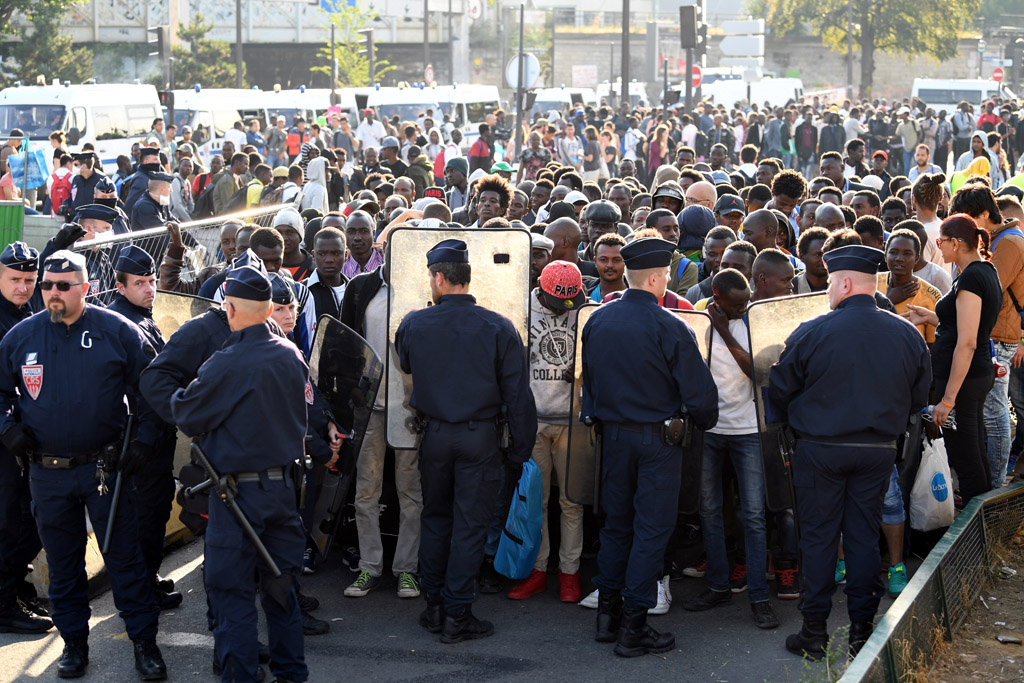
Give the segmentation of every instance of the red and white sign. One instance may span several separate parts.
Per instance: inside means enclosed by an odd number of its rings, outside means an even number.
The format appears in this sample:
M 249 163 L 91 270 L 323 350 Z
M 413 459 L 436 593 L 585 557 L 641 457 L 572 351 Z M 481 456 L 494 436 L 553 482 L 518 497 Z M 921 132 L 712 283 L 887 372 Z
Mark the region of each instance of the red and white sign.
M 702 81 L 702 68 L 698 65 L 694 65 L 692 69 L 692 87 L 697 88 L 701 85 Z
M 425 81 L 427 85 L 431 84 L 434 80 L 434 69 L 432 65 L 428 65 L 425 69 Z
M 22 372 L 23 381 L 27 392 L 32 399 L 36 400 L 41 390 L 43 378 L 43 365 L 22 365 Z
M 1005 73 L 1003 67 L 996 67 L 992 73 L 992 79 L 998 83 L 1002 81 L 1004 77 Z

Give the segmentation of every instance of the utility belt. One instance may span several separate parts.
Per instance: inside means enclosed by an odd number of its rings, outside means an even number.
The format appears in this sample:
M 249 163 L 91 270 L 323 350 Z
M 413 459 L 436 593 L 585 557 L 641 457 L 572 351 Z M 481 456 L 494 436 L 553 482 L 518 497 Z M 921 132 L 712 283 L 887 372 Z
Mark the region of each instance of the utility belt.
M 428 431 L 446 431 L 451 432 L 474 431 L 485 428 L 494 429 L 498 427 L 498 420 L 497 416 L 487 419 L 466 421 L 464 422 L 448 422 L 420 414 L 415 418 L 414 425 L 414 431 L 420 435 Z
M 231 475 L 235 482 L 240 483 L 261 483 L 269 481 L 282 482 L 288 481 L 291 477 L 289 466 L 276 467 L 261 471 L 239 472 Z
M 897 444 L 896 441 L 878 442 L 870 443 L 854 442 L 823 441 L 803 438 L 798 441 L 817 445 L 849 448 L 878 449 L 895 449 Z
M 32 464 L 39 464 L 46 469 L 71 469 L 81 465 L 91 464 L 103 461 L 106 452 L 106 448 L 91 453 L 71 456 L 66 456 L 44 453 L 34 453 L 28 458 Z
M 663 443 L 668 446 L 685 448 L 689 446 L 692 440 L 693 426 L 692 421 L 689 416 L 685 414 L 681 416 L 674 416 L 660 422 L 646 423 L 626 422 L 608 423 L 616 426 L 619 430 L 643 434 L 648 432 L 659 435 Z

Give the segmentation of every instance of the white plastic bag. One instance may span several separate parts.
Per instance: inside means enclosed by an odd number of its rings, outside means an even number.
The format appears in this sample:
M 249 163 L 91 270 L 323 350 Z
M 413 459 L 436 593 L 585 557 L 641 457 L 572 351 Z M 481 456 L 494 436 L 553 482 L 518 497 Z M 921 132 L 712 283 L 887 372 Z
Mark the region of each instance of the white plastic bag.
M 950 526 L 954 520 L 954 506 L 948 461 L 943 439 L 928 442 L 925 438 L 920 466 L 911 492 L 909 517 L 911 528 L 921 531 L 927 531 Z

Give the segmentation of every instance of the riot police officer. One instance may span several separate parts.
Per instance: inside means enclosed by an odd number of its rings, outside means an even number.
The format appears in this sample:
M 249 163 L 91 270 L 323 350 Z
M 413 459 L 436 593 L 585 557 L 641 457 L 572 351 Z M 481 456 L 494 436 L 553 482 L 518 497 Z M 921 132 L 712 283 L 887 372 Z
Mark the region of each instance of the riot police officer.
M 52 628 L 52 621 L 32 613 L 19 604 L 18 585 L 25 580 L 29 565 L 42 547 L 30 510 L 30 497 L 27 477 L 16 459 L 4 447 L 0 452 L 0 632 L 29 633 L 42 633 Z M 33 297 L 36 287 L 38 252 L 21 241 L 8 244 L 0 256 L 0 335 L 4 335 L 19 322 L 29 317 L 33 311 Z
M 31 462 L 30 483 L 39 534 L 47 554 L 53 619 L 66 643 L 57 671 L 61 677 L 81 677 L 88 664 L 88 622 L 90 613 L 85 572 L 85 509 L 99 534 L 110 537 L 109 549 L 104 558 L 116 602 L 134 647 L 136 668 L 145 680 L 164 680 L 167 671 L 155 641 L 159 611 L 148 581 L 138 543 L 134 497 L 123 491 L 116 516 L 110 516 L 117 477 L 133 475 L 148 458 L 160 427 L 152 411 L 137 391 L 138 376 L 154 353 L 138 328 L 116 313 L 85 303 L 89 288 L 84 257 L 62 249 L 45 260 L 40 284 L 47 308 L 14 327 L 0 343 L 0 440 L 14 454 Z M 127 420 L 126 395 L 138 421 L 138 432 L 124 435 Z M 131 441 L 123 456 L 119 457 L 124 439 Z
M 272 333 L 265 323 L 272 312 L 271 285 L 265 273 L 251 265 L 233 269 L 225 282 L 225 310 L 232 333 L 222 347 L 207 360 L 187 388 L 175 390 L 170 403 L 175 422 L 187 435 L 202 436 L 203 447 L 218 473 L 230 476 L 238 487 L 235 500 L 282 572 L 276 579 L 266 566 L 260 566 L 260 594 L 270 636 L 270 665 L 278 681 L 306 681 L 309 672 L 304 659 L 302 620 L 294 581 L 301 571 L 305 536 L 297 508 L 291 465 L 302 453 L 307 416 L 308 369 L 297 346 Z M 258 661 L 255 585 L 245 579 L 257 569 L 257 551 L 238 522 L 219 501 L 211 500 L 206 535 L 205 568 L 206 585 L 216 622 L 214 634 L 225 681 L 260 681 L 264 679 Z
M 656 606 L 656 584 L 662 568 L 666 547 L 676 521 L 682 462 L 681 419 L 687 413 L 695 426 L 704 430 L 715 425 L 718 418 L 718 390 L 697 346 L 695 333 L 682 319 L 658 305 L 669 281 L 669 267 L 676 244 L 657 238 L 640 238 L 621 248 L 630 287 L 618 301 L 601 306 L 589 319 L 582 333 L 583 417 L 599 422 L 603 433 L 601 466 L 602 498 L 606 515 L 598 558 L 598 573 L 593 582 L 600 589 L 596 641 L 617 643 L 615 653 L 626 658 L 674 648 L 673 635 L 659 633 L 646 624 L 647 610 Z
M 502 469 L 498 419 L 504 407 L 512 442 L 504 458 L 520 465 L 530 457 L 537 430 L 536 406 L 529 385 L 527 356 L 520 336 L 508 318 L 477 305 L 469 290 L 471 270 L 466 242 L 452 239 L 439 242 L 426 254 L 434 306 L 407 314 L 398 329 L 395 343 L 402 371 L 413 376 L 414 385 L 410 403 L 425 424 L 419 459 L 423 500 L 419 559 L 423 594 L 428 605 L 419 622 L 432 633 L 442 633 L 442 643 L 454 643 L 493 635 L 493 625 L 472 615 L 471 607 L 476 598 L 476 577 L 483 558 L 487 532 L 499 491 Z
M 883 501 L 896 457 L 896 440 L 906 429 L 908 416 L 926 406 L 931 380 L 929 353 L 921 333 L 907 321 L 875 305 L 876 276 L 884 252 L 869 247 L 854 245 L 831 250 L 824 257 L 829 273 L 828 293 L 831 312 L 800 325 L 788 338 L 779 360 L 770 370 L 770 404 L 788 412 L 788 421 L 797 439 L 793 468 L 803 585 L 800 608 L 804 619 L 801 631 L 786 638 L 787 650 L 817 660 L 823 658 L 828 641 L 827 621 L 836 584 L 834 578 L 839 538 L 842 533 L 847 571 L 845 588 L 851 625 L 849 633 L 850 652 L 854 656 L 870 635 L 881 595 L 886 591 L 878 571 L 880 560 L 878 543 Z
M 165 529 L 170 515 L 175 489 L 173 465 L 177 431 L 173 425 L 164 423 L 154 456 L 134 477 L 137 494 L 139 541 L 147 571 L 153 585 L 159 592 L 157 598 L 162 610 L 173 609 L 182 603 L 182 594 L 174 591 L 173 580 L 160 578 L 158 573 L 162 558 Z M 147 252 L 134 245 L 128 245 L 121 250 L 115 265 L 115 282 L 117 293 L 108 307 L 137 325 L 157 354 L 164 348 L 165 340 L 152 315 L 152 308 L 156 290 L 155 273 L 155 262 Z

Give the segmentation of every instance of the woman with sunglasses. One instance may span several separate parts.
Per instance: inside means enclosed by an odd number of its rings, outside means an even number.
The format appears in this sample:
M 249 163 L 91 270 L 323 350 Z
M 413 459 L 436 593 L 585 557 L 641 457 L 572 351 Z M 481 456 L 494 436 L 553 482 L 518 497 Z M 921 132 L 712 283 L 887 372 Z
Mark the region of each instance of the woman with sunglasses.
M 945 263 L 956 265 L 959 276 L 954 280 L 951 291 L 938 301 L 933 312 L 911 304 L 905 316 L 915 325 L 928 324 L 937 325 L 932 353 L 933 386 L 936 403 L 933 414 L 935 424 L 942 425 L 955 407 L 957 428 L 943 431 L 949 465 L 957 472 L 962 500 L 965 505 L 973 497 L 989 490 L 991 480 L 984 435 L 983 403 L 994 382 L 994 374 L 989 339 L 1002 305 L 1002 289 L 995 266 L 988 262 L 990 236 L 965 214 L 955 214 L 942 221 L 936 242 Z

